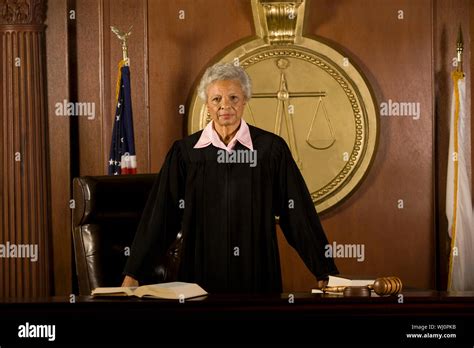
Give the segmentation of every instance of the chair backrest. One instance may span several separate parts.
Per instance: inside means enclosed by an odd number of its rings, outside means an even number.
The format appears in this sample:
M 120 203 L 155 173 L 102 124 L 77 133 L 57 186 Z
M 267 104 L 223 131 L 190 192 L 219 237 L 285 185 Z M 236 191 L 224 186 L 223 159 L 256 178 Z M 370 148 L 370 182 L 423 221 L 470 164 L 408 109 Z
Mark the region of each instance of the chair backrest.
M 87 176 L 75 178 L 73 184 L 73 196 L 75 203 L 72 228 L 76 269 L 80 295 L 90 295 L 92 288 L 108 286 L 120 286 L 123 279 L 122 274 L 140 218 L 157 174 L 139 174 L 137 175 L 105 176 Z M 175 242 L 169 249 L 161 264 L 155 267 L 156 281 L 170 281 L 176 278 L 180 247 L 182 243 L 180 232 Z

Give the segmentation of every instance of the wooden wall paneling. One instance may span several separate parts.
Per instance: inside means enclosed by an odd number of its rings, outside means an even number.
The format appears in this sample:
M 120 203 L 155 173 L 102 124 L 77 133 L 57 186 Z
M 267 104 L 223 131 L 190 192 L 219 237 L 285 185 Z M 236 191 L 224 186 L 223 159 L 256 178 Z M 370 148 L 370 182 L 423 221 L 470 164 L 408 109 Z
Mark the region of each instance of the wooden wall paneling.
M 79 150 L 79 159 L 73 159 L 79 161 L 79 175 L 100 175 L 104 174 L 104 160 L 103 156 L 104 150 L 103 125 L 103 119 L 101 103 L 103 90 L 103 83 L 101 83 L 102 74 L 101 65 L 105 70 L 104 61 L 101 52 L 103 42 L 100 36 L 101 32 L 98 24 L 109 21 L 101 17 L 107 14 L 103 12 L 104 6 L 104 0 L 76 0 L 76 31 L 77 53 L 77 92 L 78 102 L 85 103 L 92 103 L 95 108 L 95 115 L 94 119 L 89 119 L 85 116 L 78 116 Z
M 70 152 L 70 125 L 71 117 L 56 115 L 56 104 L 65 101 L 70 101 L 69 85 L 70 81 L 68 61 L 68 32 L 67 28 L 69 19 L 68 7 L 66 2 L 62 0 L 48 0 L 48 13 L 46 25 L 47 82 L 48 102 L 49 147 L 50 159 L 50 176 L 55 179 L 51 181 L 51 213 L 53 258 L 52 273 L 54 280 L 54 295 L 67 295 L 72 292 L 73 256 L 71 252 L 72 245 L 71 236 L 71 226 L 69 201 L 71 197 L 71 176 L 70 167 L 71 163 Z
M 113 98 L 114 93 L 109 82 L 111 79 L 110 69 L 111 65 L 110 61 L 111 57 L 111 44 L 112 34 L 110 30 L 111 20 L 111 10 L 114 6 L 115 2 L 111 5 L 110 1 L 106 0 L 98 0 L 99 6 L 97 29 L 98 31 L 98 38 L 97 36 L 99 55 L 99 64 L 97 73 L 99 84 L 99 102 L 96 107 L 99 117 L 101 140 L 101 146 L 100 161 L 98 164 L 98 170 L 100 170 L 100 174 L 107 174 L 107 164 L 109 157 L 110 143 L 105 140 L 109 138 L 108 133 L 111 133 L 111 124 L 115 115 L 114 109 L 109 108 L 110 102 Z M 115 88 L 115 81 L 113 85 Z
M 8 221 L 8 212 L 7 207 L 4 203 L 7 199 L 7 193 L 8 181 L 6 181 L 8 169 L 8 144 L 5 140 L 7 137 L 8 128 L 3 116 L 2 118 L 0 124 L 0 134 L 2 137 L 2 149 L 0 155 L 1 156 L 0 163 L 1 182 L 0 189 L 0 241 L 7 241 Z M 7 53 L 6 40 L 0 41 L 2 45 L 0 50 L 1 58 L 0 58 L 3 63 L 0 67 L 0 81 L 6 81 L 6 70 L 8 62 L 9 55 Z M 2 89 L 0 95 L 0 111 L 2 115 L 7 114 L 7 101 L 8 95 L 4 83 L 2 83 Z M 7 260 L 3 258 L 0 262 L 0 282 L 5 283 L 8 276 Z M 2 286 L 0 289 L 0 297 L 4 297 L 6 288 Z

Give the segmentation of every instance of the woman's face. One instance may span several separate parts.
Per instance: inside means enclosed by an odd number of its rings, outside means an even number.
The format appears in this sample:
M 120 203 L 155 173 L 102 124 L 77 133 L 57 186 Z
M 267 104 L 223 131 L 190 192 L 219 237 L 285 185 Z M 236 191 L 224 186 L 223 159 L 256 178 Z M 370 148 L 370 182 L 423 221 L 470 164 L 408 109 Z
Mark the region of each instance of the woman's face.
M 235 80 L 218 80 L 210 84 L 207 88 L 207 103 L 206 103 L 208 111 L 213 121 L 218 125 L 224 127 L 238 125 L 242 116 L 246 102 L 243 90 L 239 81 Z

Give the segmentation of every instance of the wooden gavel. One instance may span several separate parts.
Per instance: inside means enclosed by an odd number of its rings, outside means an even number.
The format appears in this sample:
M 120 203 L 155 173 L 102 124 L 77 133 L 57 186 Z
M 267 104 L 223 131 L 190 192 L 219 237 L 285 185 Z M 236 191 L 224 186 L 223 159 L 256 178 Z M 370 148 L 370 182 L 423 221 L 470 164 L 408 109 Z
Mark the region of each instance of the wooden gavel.
M 374 291 L 377 295 L 382 296 L 397 295 L 402 289 L 402 282 L 400 278 L 391 276 L 392 277 L 384 277 L 376 279 L 373 284 L 369 284 L 366 286 L 359 287 L 353 286 L 346 286 L 326 287 L 321 290 L 324 292 L 340 292 L 348 295 L 349 296 L 353 295 L 366 296 L 370 296 L 370 291 Z

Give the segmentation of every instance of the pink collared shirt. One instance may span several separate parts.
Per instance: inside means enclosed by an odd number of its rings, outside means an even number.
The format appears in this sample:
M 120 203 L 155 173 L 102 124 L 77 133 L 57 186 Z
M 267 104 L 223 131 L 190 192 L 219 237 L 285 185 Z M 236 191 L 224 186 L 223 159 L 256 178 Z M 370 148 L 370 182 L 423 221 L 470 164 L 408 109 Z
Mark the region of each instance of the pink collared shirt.
M 198 141 L 193 148 L 202 148 L 206 147 L 211 144 L 218 148 L 224 149 L 229 152 L 235 147 L 237 141 L 249 149 L 253 151 L 253 145 L 248 125 L 242 118 L 240 127 L 235 135 L 232 139 L 227 146 L 222 142 L 213 126 L 213 121 L 209 122 L 207 126 L 204 129 Z

